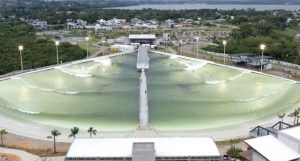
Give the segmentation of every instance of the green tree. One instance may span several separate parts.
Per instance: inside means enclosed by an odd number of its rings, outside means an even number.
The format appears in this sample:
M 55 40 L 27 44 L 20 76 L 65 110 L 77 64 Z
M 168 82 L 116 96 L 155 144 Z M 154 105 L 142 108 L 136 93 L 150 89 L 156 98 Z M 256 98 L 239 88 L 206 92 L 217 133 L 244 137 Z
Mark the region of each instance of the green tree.
M 229 149 L 228 150 L 226 154 L 230 157 L 235 158 L 240 158 L 241 160 L 241 155 L 242 149 L 238 148 L 236 148 L 233 146 Z
M 298 124 L 299 119 L 297 118 L 299 118 L 299 114 L 300 112 L 299 108 L 297 109 L 296 109 L 291 113 L 287 116 L 294 118 L 293 123 L 294 125 Z
M 277 114 L 278 118 L 283 122 L 284 121 L 284 117 L 287 115 L 284 113 L 282 114 Z
M 88 133 L 90 133 L 90 137 L 91 139 L 92 135 L 96 135 L 97 131 L 97 130 L 92 127 L 91 126 L 88 130 Z
M 2 147 L 3 145 L 4 147 L 3 136 L 9 133 L 4 129 L 3 129 L 1 130 L 0 130 L 1 144 Z
M 51 135 L 53 136 L 53 143 L 54 147 L 53 148 L 55 154 L 56 152 L 56 137 L 62 134 L 57 130 L 55 129 L 51 131 Z
M 79 128 L 77 127 L 73 127 L 71 130 L 71 135 L 70 133 L 69 138 L 74 137 L 72 138 L 76 138 L 76 136 L 79 132 Z

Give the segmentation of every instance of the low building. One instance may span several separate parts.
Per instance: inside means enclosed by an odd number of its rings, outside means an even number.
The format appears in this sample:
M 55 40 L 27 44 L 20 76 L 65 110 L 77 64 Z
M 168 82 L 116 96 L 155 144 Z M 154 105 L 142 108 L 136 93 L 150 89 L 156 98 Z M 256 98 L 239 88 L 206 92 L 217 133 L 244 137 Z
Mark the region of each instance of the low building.
M 300 127 L 295 127 L 297 128 L 291 128 L 279 131 L 278 134 L 278 139 L 284 142 L 290 147 L 299 153 L 300 153 Z
M 245 139 L 245 143 L 252 149 L 252 161 L 300 161 L 300 127 L 295 127 L 287 129 L 279 131 L 278 132 L 278 136 L 276 137 L 272 135 L 269 135 L 252 139 L 246 140 Z
M 232 54 L 228 56 L 230 56 L 230 60 L 234 63 L 238 64 L 247 63 L 250 57 L 253 57 L 253 54 L 247 53 L 241 53 L 237 54 Z
M 111 45 L 111 50 L 114 50 L 118 52 L 134 52 L 134 47 L 130 45 L 125 45 L 117 44 L 113 44 L 115 45 Z
M 49 27 L 47 25 L 47 21 L 42 21 L 36 20 L 32 22 L 31 25 L 37 30 L 45 30 Z
M 155 35 L 149 34 L 139 34 L 135 35 L 129 35 L 128 40 L 129 38 L 129 43 L 132 44 L 146 44 L 155 45 L 159 45 L 159 44 Z
M 77 20 L 67 19 L 67 21 L 66 28 L 69 29 L 82 29 L 87 25 L 87 21 L 85 21 L 78 19 Z
M 175 161 L 179 160 L 183 161 L 187 160 L 202 161 L 220 161 L 221 157 L 216 145 L 214 141 L 210 138 L 108 138 L 106 139 L 75 139 L 70 148 L 65 158 L 65 161 L 88 161 L 92 160 L 111 161 L 156 161 Z
M 264 70 L 265 69 L 271 69 L 272 67 L 272 57 L 270 56 L 265 56 L 264 55 L 263 60 L 261 56 L 256 56 L 254 57 L 248 57 L 247 64 L 247 65 L 251 67 L 258 68 L 262 66 Z

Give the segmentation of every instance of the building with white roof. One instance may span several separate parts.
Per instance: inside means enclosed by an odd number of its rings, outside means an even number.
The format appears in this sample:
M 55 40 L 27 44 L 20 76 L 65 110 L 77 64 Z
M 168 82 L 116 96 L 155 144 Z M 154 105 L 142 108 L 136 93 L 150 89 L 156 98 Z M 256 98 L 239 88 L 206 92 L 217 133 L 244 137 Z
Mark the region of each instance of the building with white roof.
M 278 139 L 282 141 L 283 142 L 284 142 L 289 146 L 295 150 L 299 153 L 300 153 L 300 127 L 293 127 L 295 128 L 291 128 L 279 131 L 278 134 Z
M 133 44 L 131 43 L 136 44 L 144 44 L 157 45 L 159 44 L 155 35 L 153 34 L 132 34 L 131 36 L 130 34 L 128 38 L 130 43 Z
M 296 127 L 295 127 L 279 131 L 278 132 L 278 136 L 276 137 L 272 135 L 265 136 L 247 140 L 245 140 L 245 143 L 249 145 L 252 149 L 252 161 L 300 161 L 300 126 Z
M 75 139 L 70 148 L 66 156 L 65 161 L 72 161 L 103 160 L 112 160 L 116 161 L 120 160 L 145 161 L 153 161 L 157 160 L 161 161 L 182 160 L 199 160 L 203 161 L 220 160 L 221 158 L 220 154 L 214 141 L 210 138 L 109 138 L 105 139 Z

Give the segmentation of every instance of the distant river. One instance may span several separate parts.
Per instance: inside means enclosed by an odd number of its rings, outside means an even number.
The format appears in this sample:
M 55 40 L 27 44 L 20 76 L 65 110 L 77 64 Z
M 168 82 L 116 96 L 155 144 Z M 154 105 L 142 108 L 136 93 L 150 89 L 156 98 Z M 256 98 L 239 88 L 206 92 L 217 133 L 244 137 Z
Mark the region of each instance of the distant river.
M 149 4 L 134 6 L 120 7 L 106 8 L 109 9 L 124 9 L 135 10 L 139 10 L 147 8 L 163 10 L 183 10 L 188 9 L 186 10 L 199 9 L 215 9 L 226 10 L 237 9 L 237 10 L 253 8 L 257 10 L 257 11 L 270 10 L 276 10 L 280 9 L 287 10 L 292 10 L 290 11 L 298 10 L 300 9 L 300 5 L 243 5 L 235 4 L 237 5 L 227 4 L 205 4 L 201 3 L 203 4 Z

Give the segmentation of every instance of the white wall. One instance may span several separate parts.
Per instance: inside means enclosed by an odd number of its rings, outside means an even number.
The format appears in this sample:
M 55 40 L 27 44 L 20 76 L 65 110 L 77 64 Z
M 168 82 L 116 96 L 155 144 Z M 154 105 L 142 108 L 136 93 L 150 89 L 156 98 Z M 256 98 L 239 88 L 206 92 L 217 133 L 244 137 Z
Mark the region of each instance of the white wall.
M 278 139 L 294 150 L 299 153 L 300 153 L 300 140 L 297 140 L 297 139 L 290 136 L 286 134 L 279 131 L 278 134 Z
M 266 159 L 261 155 L 254 150 L 252 150 L 252 161 L 269 161 Z

